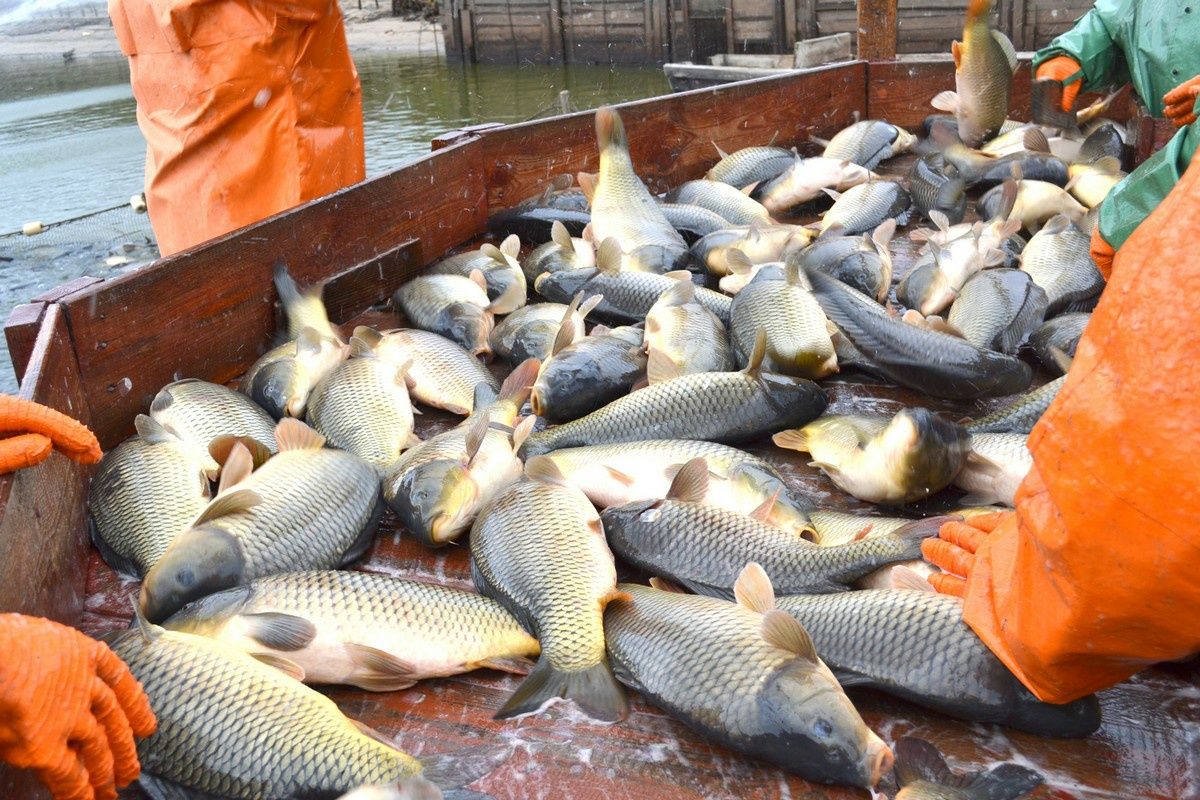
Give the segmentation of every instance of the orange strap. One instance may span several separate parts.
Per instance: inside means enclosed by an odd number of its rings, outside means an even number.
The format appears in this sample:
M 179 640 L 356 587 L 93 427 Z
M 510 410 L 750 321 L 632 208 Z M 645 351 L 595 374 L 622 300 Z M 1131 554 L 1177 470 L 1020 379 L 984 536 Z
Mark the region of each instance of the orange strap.
M 81 463 L 90 464 L 98 462 L 103 454 L 97 439 L 86 426 L 66 415 L 43 405 L 9 395 L 0 395 L 0 433 L 35 433 L 49 438 L 55 448 L 70 458 Z M 32 447 L 27 439 L 13 447 Z

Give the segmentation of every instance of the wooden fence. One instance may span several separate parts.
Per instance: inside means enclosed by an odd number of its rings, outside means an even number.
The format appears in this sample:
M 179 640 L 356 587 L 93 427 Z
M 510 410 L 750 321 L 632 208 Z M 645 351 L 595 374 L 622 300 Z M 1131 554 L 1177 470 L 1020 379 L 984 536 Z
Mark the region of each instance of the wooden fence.
M 470 61 L 501 62 L 647 64 L 681 61 L 705 62 L 716 53 L 790 53 L 796 41 L 828 34 L 857 31 L 857 3 L 853 0 L 443 0 L 442 17 L 447 54 Z M 1018 50 L 1034 50 L 1068 27 L 1092 5 L 1092 0 L 997 0 L 996 26 L 1010 36 Z M 961 34 L 965 0 L 898 0 L 898 53 L 948 52 L 950 42 Z

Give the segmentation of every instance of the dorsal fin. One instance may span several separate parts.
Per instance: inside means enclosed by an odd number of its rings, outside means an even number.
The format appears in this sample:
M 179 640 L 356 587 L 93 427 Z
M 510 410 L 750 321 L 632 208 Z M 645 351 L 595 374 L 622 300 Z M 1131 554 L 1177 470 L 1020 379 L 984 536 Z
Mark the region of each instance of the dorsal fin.
M 257 468 L 269 460 L 272 455 L 271 451 L 266 445 L 251 437 L 243 436 L 222 435 L 214 438 L 209 445 L 209 455 L 219 464 L 225 463 L 235 445 L 240 444 L 248 451 L 252 458 L 253 467 Z
M 748 374 L 754 376 L 758 376 L 761 371 L 766 352 L 766 332 L 764 328 L 759 328 L 756 336 L 754 345 L 746 367 L 744 371 Z
M 545 454 L 530 458 L 526 463 L 524 473 L 526 477 L 539 482 L 564 486 L 569 485 L 565 477 L 554 460 Z
M 312 428 L 300 420 L 293 418 L 285 418 L 280 420 L 275 429 L 275 437 L 279 452 L 295 450 L 318 450 L 325 446 L 325 438 Z
M 516 260 L 520 253 L 521 245 L 518 235 L 514 233 L 505 238 L 499 247 L 500 253 L 509 259 Z
M 581 303 L 578 309 L 578 316 L 581 321 L 585 320 L 590 313 L 604 300 L 604 294 L 597 294 L 589 297 Z
M 596 267 L 602 274 L 615 275 L 621 271 L 623 252 L 619 242 L 613 237 L 608 237 L 597 246 L 596 257 Z
M 150 444 L 157 444 L 167 442 L 177 442 L 181 441 L 176 436 L 156 420 L 144 414 L 138 414 L 135 420 L 135 428 L 139 436 Z
M 489 414 L 483 410 L 477 410 L 468 423 L 468 428 L 465 438 L 465 445 L 466 461 L 469 466 L 474 459 L 486 438 L 490 425 Z
M 598 173 L 579 172 L 576 177 L 580 187 L 589 205 L 593 202 L 598 180 Z
M 1039 128 L 1028 128 L 1023 135 L 1023 145 L 1026 150 L 1032 152 L 1046 154 L 1050 153 L 1050 145 L 1044 132 Z
M 551 352 L 551 356 L 556 355 L 574 342 L 577 331 L 575 321 L 570 316 L 570 312 L 568 312 L 568 317 L 562 320 L 552 345 Z
M 766 573 L 760 565 L 754 562 L 749 562 L 743 569 L 736 580 L 734 586 L 734 596 L 737 603 L 751 611 L 763 614 L 773 609 L 775 604 L 773 587 Z
M 537 420 L 536 415 L 529 415 L 521 420 L 514 428 L 511 436 L 512 448 L 514 453 L 518 452 L 525 441 L 532 432 Z
M 695 286 L 690 279 L 678 281 L 662 293 L 655 304 L 667 307 L 676 307 L 685 305 L 694 301 L 695 291 Z
M 499 248 L 494 245 L 489 243 L 484 243 L 479 250 L 480 254 L 492 260 L 503 264 L 507 263 L 504 254 Z
M 218 494 L 224 493 L 233 486 L 248 477 L 253 471 L 253 459 L 249 450 L 243 443 L 237 442 L 232 447 L 222 466 L 218 488 Z
M 674 478 L 666 495 L 666 499 L 682 502 L 698 503 L 702 502 L 708 490 L 709 480 L 708 466 L 706 461 L 702 456 L 690 460 L 681 468 Z
M 571 236 L 564 224 L 557 220 L 553 222 L 551 230 L 551 240 L 561 248 L 570 251 L 574 249 L 573 241 Z
M 760 631 L 763 638 L 768 644 L 794 654 L 799 658 L 815 663 L 819 662 L 814 642 L 807 631 L 800 622 L 786 612 L 778 609 L 773 609 L 764 613 Z
M 261 496 L 256 492 L 248 488 L 235 488 L 225 494 L 218 495 L 207 505 L 191 523 L 191 527 L 196 527 L 218 518 L 245 511 L 256 506 L 261 503 Z
M 746 254 L 738 249 L 726 249 L 725 256 L 726 265 L 731 274 L 744 275 L 752 274 L 754 265 Z
M 481 270 L 477 269 L 472 269 L 468 277 L 469 279 L 486 292 L 487 288 L 486 280 Z

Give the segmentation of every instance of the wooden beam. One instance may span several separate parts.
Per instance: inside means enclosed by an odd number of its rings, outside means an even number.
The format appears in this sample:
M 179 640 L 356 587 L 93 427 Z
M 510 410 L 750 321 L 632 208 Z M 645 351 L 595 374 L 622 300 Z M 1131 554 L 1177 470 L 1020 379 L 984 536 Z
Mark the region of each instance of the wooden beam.
M 897 0 L 858 0 L 857 7 L 858 37 L 858 58 L 870 61 L 889 61 L 895 59 L 897 50 Z
M 35 343 L 46 306 L 46 302 L 35 302 L 16 306 L 10 313 L 5 325 L 5 337 L 13 370 L 19 384 L 23 380 Z

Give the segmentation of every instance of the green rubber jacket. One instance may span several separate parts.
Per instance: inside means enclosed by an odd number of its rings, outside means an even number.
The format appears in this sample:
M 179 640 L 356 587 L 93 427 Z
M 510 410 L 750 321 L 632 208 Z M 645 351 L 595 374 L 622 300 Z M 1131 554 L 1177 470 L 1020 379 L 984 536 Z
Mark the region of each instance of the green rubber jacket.
M 1200 73 L 1200 0 L 1097 0 L 1092 8 L 1071 28 L 1035 54 L 1034 67 L 1057 55 L 1071 56 L 1082 66 L 1084 91 L 1102 91 L 1129 82 L 1147 109 L 1155 116 L 1163 115 L 1162 95 Z M 1116 186 L 1104 201 L 1100 213 L 1100 233 L 1115 250 L 1178 182 L 1200 143 L 1200 123 L 1194 123 L 1178 132 L 1169 143 Z

